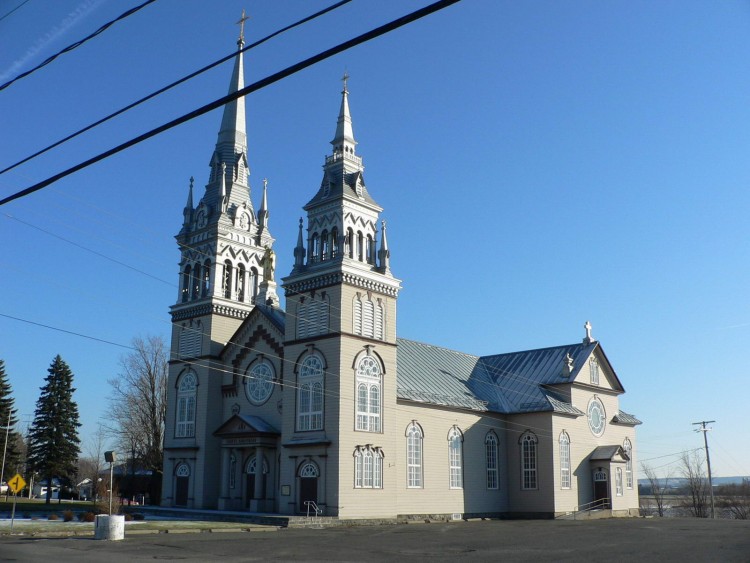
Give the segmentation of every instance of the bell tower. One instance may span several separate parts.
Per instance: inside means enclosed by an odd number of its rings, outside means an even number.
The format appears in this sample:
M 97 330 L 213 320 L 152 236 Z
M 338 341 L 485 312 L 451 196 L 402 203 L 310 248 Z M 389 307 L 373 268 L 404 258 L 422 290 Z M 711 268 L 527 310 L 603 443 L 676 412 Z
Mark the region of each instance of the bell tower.
M 366 187 L 362 157 L 357 154 L 349 105 L 348 76 L 345 75 L 338 118 L 330 156 L 325 156 L 322 181 L 316 195 L 303 207 L 307 214 L 307 230 L 300 219 L 293 271 L 283 281 L 286 299 L 285 358 L 294 364 L 285 372 L 284 431 L 295 454 L 283 465 L 286 481 L 297 483 L 296 502 L 312 500 L 329 516 L 347 517 L 347 510 L 372 505 L 359 497 L 364 491 L 350 484 L 372 481 L 357 481 L 355 455 L 359 452 L 379 456 L 379 486 L 395 488 L 396 472 L 382 465 L 383 455 L 396 454 L 395 421 L 388 421 L 396 407 L 396 299 L 402 283 L 390 272 L 390 253 L 385 232 L 385 223 L 378 218 L 382 210 Z M 317 490 L 299 475 L 301 466 L 310 471 L 311 463 L 319 473 Z M 395 514 L 395 505 L 389 509 L 386 503 L 371 508 L 379 514 Z
M 180 252 L 179 288 L 176 303 L 171 306 L 172 328 L 165 452 L 163 503 L 167 505 L 211 507 L 216 505 L 218 480 L 207 472 L 211 459 L 219 455 L 218 441 L 211 433 L 221 424 L 222 384 L 226 376 L 219 360 L 220 352 L 243 321 L 258 303 L 278 306 L 274 280 L 264 280 L 263 266 L 269 264 L 274 240 L 268 226 L 267 183 L 264 179 L 262 202 L 257 215 L 251 202 L 244 97 L 225 105 L 215 147 L 209 161 L 210 170 L 205 190 L 198 203 L 194 206 L 194 179 L 190 179 L 182 226 L 176 238 Z M 243 55 L 245 16 L 243 12 L 238 47 L 228 93 L 236 92 L 244 87 Z

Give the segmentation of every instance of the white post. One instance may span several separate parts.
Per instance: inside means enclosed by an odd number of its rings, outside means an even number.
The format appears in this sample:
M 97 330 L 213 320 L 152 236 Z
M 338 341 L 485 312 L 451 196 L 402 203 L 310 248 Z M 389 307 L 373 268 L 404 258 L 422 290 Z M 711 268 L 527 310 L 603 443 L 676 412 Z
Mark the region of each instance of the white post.
M 11 413 L 11 409 L 9 404 L 8 411 L 8 415 L 7 424 L 5 428 L 6 431 L 5 436 L 5 443 L 3 453 L 2 463 L 2 467 L 0 470 L 0 484 L 2 484 L 4 477 L 4 472 L 6 457 L 9 436 Z M 7 499 L 7 491 L 6 493 L 6 501 Z
M 110 465 L 110 476 L 109 499 L 109 514 L 111 517 L 112 513 L 112 508 L 113 486 L 113 463 L 111 460 Z

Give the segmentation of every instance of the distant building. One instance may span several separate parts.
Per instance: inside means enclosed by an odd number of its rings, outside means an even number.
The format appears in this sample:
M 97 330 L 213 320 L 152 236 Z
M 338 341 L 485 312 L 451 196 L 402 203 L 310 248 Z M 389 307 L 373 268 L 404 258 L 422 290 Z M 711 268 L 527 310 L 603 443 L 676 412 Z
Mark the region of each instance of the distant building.
M 402 282 L 392 275 L 385 223 L 378 218 L 382 210 L 365 184 L 362 156 L 357 155 L 345 79 L 331 154 L 325 158 L 322 182 L 306 204 L 307 226 L 300 220 L 293 270 L 280 282 L 286 297 L 285 309 L 280 309 L 266 185 L 257 212 L 251 201 L 243 98 L 226 105 L 204 193 L 195 207 L 192 179 L 178 242 L 181 254 L 179 295 L 171 310 L 173 324 L 162 505 L 295 514 L 319 509 L 323 515 L 352 518 L 434 515 L 543 516 L 568 512 L 598 500 L 620 515 L 637 514 L 639 504 L 634 479 L 637 418 L 620 410 L 619 397 L 625 390 L 587 322 L 585 338 L 577 343 L 528 351 L 480 357 L 396 337 L 397 299 Z M 237 55 L 230 90 L 244 87 L 242 54 Z M 437 312 L 432 322 L 450 322 Z

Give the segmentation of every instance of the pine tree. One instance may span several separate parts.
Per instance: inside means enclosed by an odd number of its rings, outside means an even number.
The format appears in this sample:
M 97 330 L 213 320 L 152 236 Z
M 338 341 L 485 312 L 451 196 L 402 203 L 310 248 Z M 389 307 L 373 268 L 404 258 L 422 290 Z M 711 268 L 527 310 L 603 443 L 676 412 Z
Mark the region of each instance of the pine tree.
M 6 481 L 16 473 L 20 468 L 20 453 L 18 447 L 19 438 L 13 429 L 17 423 L 17 411 L 14 407 L 14 399 L 12 396 L 12 389 L 5 371 L 5 366 L 4 361 L 0 358 L 0 430 L 0 447 L 4 453 L 0 453 L 0 458 L 5 459 L 0 470 L 0 481 Z
M 48 482 L 46 500 L 49 504 L 52 493 L 52 480 L 57 477 L 62 483 L 69 485 L 76 474 L 77 459 L 80 453 L 78 430 L 80 426 L 77 405 L 73 400 L 73 373 L 59 355 L 52 362 L 36 405 L 34 421 L 29 433 L 29 447 L 28 462 L 31 469 Z

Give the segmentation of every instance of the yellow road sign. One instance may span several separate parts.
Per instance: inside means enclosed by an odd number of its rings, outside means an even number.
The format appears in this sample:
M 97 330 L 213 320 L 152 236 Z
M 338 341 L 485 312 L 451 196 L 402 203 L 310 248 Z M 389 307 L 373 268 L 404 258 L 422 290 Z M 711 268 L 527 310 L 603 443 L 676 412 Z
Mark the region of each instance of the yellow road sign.
M 24 489 L 26 485 L 26 482 L 20 474 L 17 474 L 9 480 L 8 485 L 13 493 L 17 493 Z

